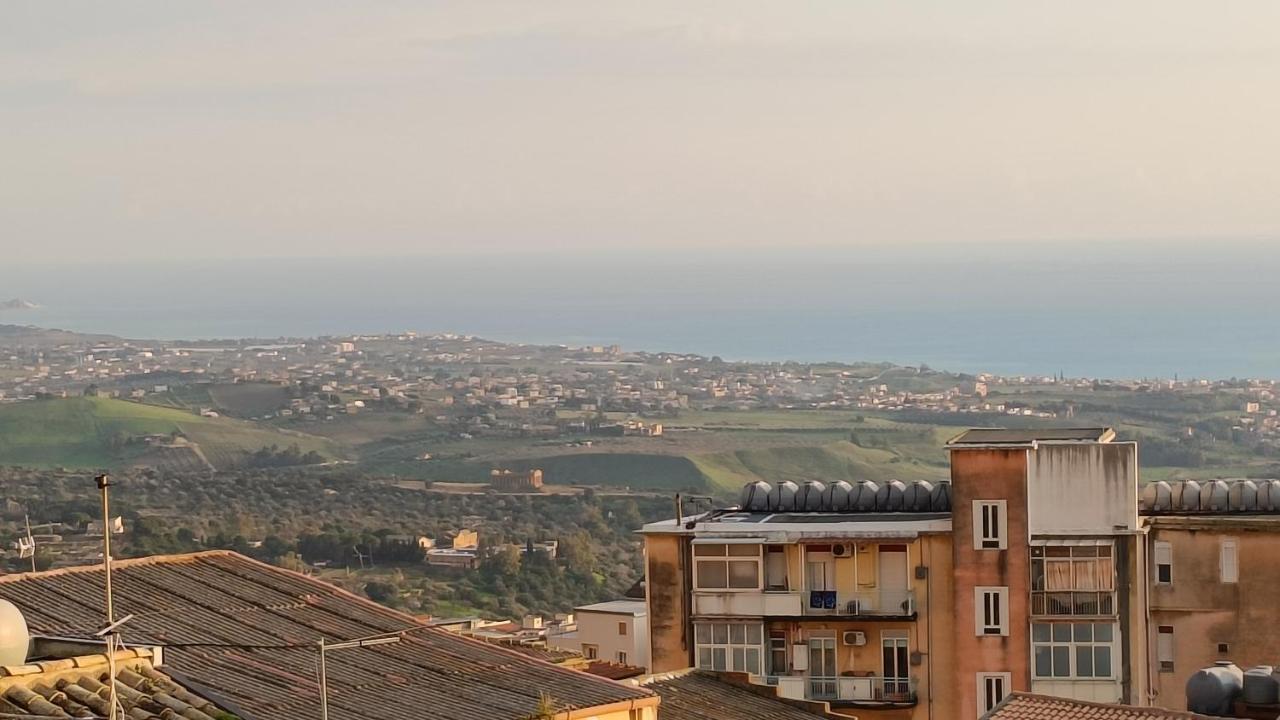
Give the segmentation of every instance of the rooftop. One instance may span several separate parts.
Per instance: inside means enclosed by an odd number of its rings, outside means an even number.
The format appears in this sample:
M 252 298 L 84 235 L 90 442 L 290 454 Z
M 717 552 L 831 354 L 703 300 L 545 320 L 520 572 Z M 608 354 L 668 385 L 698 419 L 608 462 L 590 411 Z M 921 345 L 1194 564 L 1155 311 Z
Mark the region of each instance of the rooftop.
M 639 616 L 647 614 L 647 606 L 644 600 L 614 600 L 576 607 L 574 612 L 591 612 L 629 615 L 634 616 Z
M 725 720 L 727 709 L 731 708 L 733 720 L 813 720 L 817 718 L 836 717 L 817 710 L 820 704 L 801 701 L 786 701 L 776 697 L 769 697 L 751 689 L 717 679 L 714 675 L 698 672 L 691 672 L 679 676 L 654 680 L 645 686 L 657 692 L 662 697 L 661 720 Z M 814 707 L 812 712 L 804 706 Z
M 166 672 L 231 706 L 245 720 L 313 720 L 318 710 L 315 643 L 322 637 L 333 642 L 403 631 L 400 643 L 334 651 L 328 661 L 329 698 L 334 713 L 355 720 L 385 720 L 396 715 L 422 720 L 498 720 L 524 717 L 537 710 L 540 692 L 580 709 L 616 704 L 653 705 L 656 701 L 651 692 L 554 665 L 516 651 L 421 624 L 411 616 L 384 607 L 313 578 L 259 562 L 228 551 L 208 552 L 117 561 L 113 579 L 116 614 L 135 616 L 124 629 L 125 641 L 165 646 Z M 101 567 L 91 566 L 0 577 L 0 596 L 20 607 L 33 633 L 84 638 L 102 625 L 103 583 Z
M 1094 703 L 1020 692 L 1014 692 L 1009 695 L 995 708 L 984 716 L 982 720 L 1212 720 L 1207 716 L 1186 712 L 1145 707 Z
M 1020 429 L 982 428 L 970 429 L 951 439 L 948 443 L 948 447 L 995 445 L 1021 446 L 1044 442 L 1049 443 L 1074 442 L 1089 443 L 1103 443 L 1112 441 L 1116 435 L 1113 429 L 1104 427 L 1092 428 L 1054 428 Z
M 81 717 L 106 716 L 110 712 L 108 681 L 109 660 L 106 654 L 70 656 L 34 661 L 26 665 L 0 668 L 0 712 L 20 716 L 55 717 Z M 150 648 L 123 649 L 115 654 L 117 698 L 129 720 L 171 720 L 179 716 L 191 720 L 217 720 L 230 714 L 209 700 L 196 695 L 169 676 L 155 669 Z
M 796 542 L 802 540 L 840 539 L 913 538 L 923 533 L 949 532 L 952 527 L 951 514 L 944 512 L 874 512 L 852 513 L 812 512 L 751 512 L 730 510 L 714 512 L 697 518 L 686 518 L 678 526 L 673 519 L 649 523 L 642 527 L 641 533 L 694 535 L 700 538 L 728 538 L 757 539 L 763 542 Z

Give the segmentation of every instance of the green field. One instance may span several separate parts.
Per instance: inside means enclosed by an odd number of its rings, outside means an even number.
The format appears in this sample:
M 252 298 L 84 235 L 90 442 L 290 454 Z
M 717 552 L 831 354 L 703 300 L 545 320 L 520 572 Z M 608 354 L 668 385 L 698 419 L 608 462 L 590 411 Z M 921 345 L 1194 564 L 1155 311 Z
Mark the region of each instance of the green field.
M 35 467 L 112 468 L 135 464 L 150 452 L 144 444 L 127 440 L 138 436 L 178 433 L 197 446 L 209 463 L 220 469 L 234 467 L 243 462 L 245 454 L 266 446 L 276 445 L 282 448 L 296 444 L 303 452 L 314 450 L 329 458 L 339 455 L 331 441 L 299 433 L 287 432 L 228 418 L 206 418 L 186 411 L 112 399 L 94 398 L 69 398 L 26 402 L 0 406 L 0 464 Z

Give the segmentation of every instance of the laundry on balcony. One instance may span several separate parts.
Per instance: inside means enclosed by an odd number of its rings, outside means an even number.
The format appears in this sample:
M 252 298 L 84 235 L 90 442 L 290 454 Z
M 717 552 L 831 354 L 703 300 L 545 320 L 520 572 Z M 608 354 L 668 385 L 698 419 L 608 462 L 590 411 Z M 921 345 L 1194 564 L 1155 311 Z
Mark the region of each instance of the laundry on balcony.
M 837 595 L 835 591 L 825 590 L 810 591 L 809 606 L 812 609 L 817 609 L 834 610 L 837 605 Z

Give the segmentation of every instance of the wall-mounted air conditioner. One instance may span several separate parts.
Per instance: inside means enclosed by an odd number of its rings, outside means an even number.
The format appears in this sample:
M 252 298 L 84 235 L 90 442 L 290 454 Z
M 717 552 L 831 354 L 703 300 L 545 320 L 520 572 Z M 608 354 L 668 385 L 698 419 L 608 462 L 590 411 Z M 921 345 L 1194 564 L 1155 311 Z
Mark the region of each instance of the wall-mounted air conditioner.
M 848 646 L 865 646 L 867 641 L 865 632 L 859 631 L 847 631 L 843 633 L 843 643 Z

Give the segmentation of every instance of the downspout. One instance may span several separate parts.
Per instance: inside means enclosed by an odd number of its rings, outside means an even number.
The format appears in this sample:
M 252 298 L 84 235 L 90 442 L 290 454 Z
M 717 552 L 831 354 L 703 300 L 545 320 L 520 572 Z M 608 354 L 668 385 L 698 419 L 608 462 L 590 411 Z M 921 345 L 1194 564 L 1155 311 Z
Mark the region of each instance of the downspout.
M 1151 630 L 1152 624 L 1152 614 L 1150 594 L 1150 564 L 1153 557 L 1153 538 L 1150 532 L 1150 527 L 1144 524 L 1143 530 L 1144 538 L 1143 542 L 1146 552 L 1141 564 L 1142 578 L 1142 599 L 1144 608 L 1147 651 L 1146 665 L 1148 705 L 1154 705 L 1158 696 L 1153 673 L 1152 651 L 1153 647 Z
M 928 695 L 928 719 L 933 720 L 934 704 L 934 698 L 932 690 L 932 681 L 935 669 L 932 663 L 932 628 L 933 624 L 932 603 L 932 587 L 931 583 L 932 565 L 932 542 L 930 542 L 927 551 L 929 563 L 925 566 L 926 606 L 926 630 L 927 648 L 926 659 L 929 664 L 928 678 L 926 688 Z

